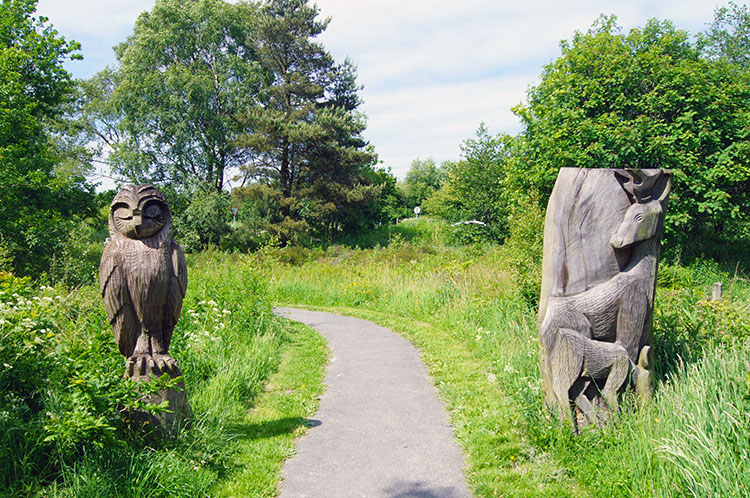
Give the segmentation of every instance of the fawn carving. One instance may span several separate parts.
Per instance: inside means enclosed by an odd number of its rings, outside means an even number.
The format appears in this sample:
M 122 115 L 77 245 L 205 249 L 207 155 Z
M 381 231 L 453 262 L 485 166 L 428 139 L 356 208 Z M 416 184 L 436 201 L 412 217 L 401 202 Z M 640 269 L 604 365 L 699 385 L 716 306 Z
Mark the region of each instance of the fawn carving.
M 545 247 L 544 278 L 556 280 L 557 284 L 542 286 L 549 291 L 540 305 L 540 334 L 542 378 L 546 399 L 567 420 L 576 421 L 576 411 L 589 423 L 603 423 L 608 412 L 618 410 L 618 396 L 629 377 L 640 397 L 645 400 L 651 396 L 649 361 L 651 322 L 660 240 L 667 198 L 671 187 L 671 172 L 659 170 L 628 170 L 593 170 L 598 177 L 593 180 L 612 190 L 612 182 L 601 176 L 612 175 L 627 196 L 603 195 L 583 201 L 572 195 L 573 202 L 599 202 L 612 204 L 615 214 L 622 212 L 621 219 L 611 218 L 613 231 L 607 247 L 591 247 L 593 258 L 608 258 L 618 266 L 613 275 L 589 276 L 591 283 L 584 291 L 565 294 L 565 282 L 569 278 L 566 257 L 548 258 L 552 252 Z M 577 217 L 577 210 L 568 208 L 569 217 L 557 215 L 557 220 L 574 221 L 583 226 L 586 216 Z M 565 241 L 550 241 L 561 247 L 557 252 L 565 255 Z M 605 220 L 595 229 L 607 229 Z M 618 199 L 625 204 L 619 210 L 617 206 Z M 550 232 L 545 227 L 545 245 Z M 549 212 L 546 222 L 555 221 Z M 554 262 L 563 267 L 550 267 Z

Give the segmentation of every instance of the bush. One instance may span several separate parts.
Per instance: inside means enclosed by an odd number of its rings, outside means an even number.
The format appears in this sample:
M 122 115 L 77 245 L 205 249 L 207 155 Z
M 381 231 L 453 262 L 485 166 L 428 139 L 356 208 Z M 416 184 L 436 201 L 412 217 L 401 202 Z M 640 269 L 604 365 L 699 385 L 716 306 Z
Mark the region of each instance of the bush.
M 231 219 L 230 200 L 229 195 L 224 192 L 218 192 L 209 188 L 203 188 L 184 195 L 189 200 L 185 209 L 181 211 L 173 207 L 173 219 L 175 238 L 186 252 L 195 252 L 206 248 L 210 245 L 219 247 L 222 241 L 231 231 L 230 223 Z M 178 199 L 177 205 L 182 204 Z
M 528 304 L 535 308 L 538 306 L 541 286 L 545 212 L 539 205 L 538 196 L 531 191 L 528 196 L 522 197 L 515 203 L 509 214 L 509 237 L 505 244 L 521 293 Z

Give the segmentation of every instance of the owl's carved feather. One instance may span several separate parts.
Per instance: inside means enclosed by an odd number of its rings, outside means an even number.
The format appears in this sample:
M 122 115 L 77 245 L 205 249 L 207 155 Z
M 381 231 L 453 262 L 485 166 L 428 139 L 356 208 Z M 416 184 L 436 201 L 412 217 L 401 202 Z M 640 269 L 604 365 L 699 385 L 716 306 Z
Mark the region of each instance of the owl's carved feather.
M 114 248 L 115 244 L 111 243 L 105 247 L 100 266 L 100 288 L 109 320 L 114 332 L 116 342 L 120 351 L 126 358 L 132 356 L 138 336 L 141 334 L 141 325 L 131 299 L 126 279 L 124 277 L 118 252 Z
M 172 240 L 171 249 L 171 262 L 172 270 L 167 297 L 167 309 L 172 311 L 171 316 L 172 320 L 171 325 L 164 334 L 165 345 L 167 348 L 171 340 L 172 332 L 179 318 L 181 312 L 183 300 L 187 287 L 187 271 L 185 258 L 178 243 Z
M 100 288 L 120 352 L 129 359 L 134 357 L 166 355 L 171 339 L 173 330 L 179 318 L 187 285 L 187 270 L 184 256 L 179 246 L 172 238 L 171 213 L 166 199 L 159 191 L 148 185 L 126 185 L 114 198 L 110 212 L 109 223 L 111 239 L 104 250 L 100 266 Z

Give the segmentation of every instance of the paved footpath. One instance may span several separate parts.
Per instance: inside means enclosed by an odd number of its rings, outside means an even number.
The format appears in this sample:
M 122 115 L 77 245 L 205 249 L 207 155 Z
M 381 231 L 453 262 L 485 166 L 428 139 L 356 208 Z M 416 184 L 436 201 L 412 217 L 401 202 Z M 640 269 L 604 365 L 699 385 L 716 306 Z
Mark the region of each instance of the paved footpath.
M 280 498 L 471 498 L 463 475 L 464 459 L 453 433 L 445 408 L 420 359 L 419 352 L 406 340 L 389 330 L 364 320 L 326 313 L 277 307 L 279 315 L 310 325 L 328 340 L 332 355 L 325 379 L 327 390 L 321 398 L 319 411 L 314 417 L 319 423 L 297 442 L 297 454 L 284 464 Z

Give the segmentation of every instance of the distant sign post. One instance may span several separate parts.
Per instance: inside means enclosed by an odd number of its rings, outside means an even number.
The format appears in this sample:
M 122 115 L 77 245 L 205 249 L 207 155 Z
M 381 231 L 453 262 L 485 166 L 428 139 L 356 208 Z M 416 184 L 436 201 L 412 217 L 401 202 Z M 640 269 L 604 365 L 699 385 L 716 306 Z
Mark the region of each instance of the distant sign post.
M 414 212 L 417 218 L 418 218 L 419 214 L 420 214 L 421 210 L 420 206 L 416 206 L 414 209 Z
M 237 207 L 232 207 L 231 210 L 233 218 L 233 229 L 237 230 L 236 229 L 236 219 L 238 212 L 239 208 Z

